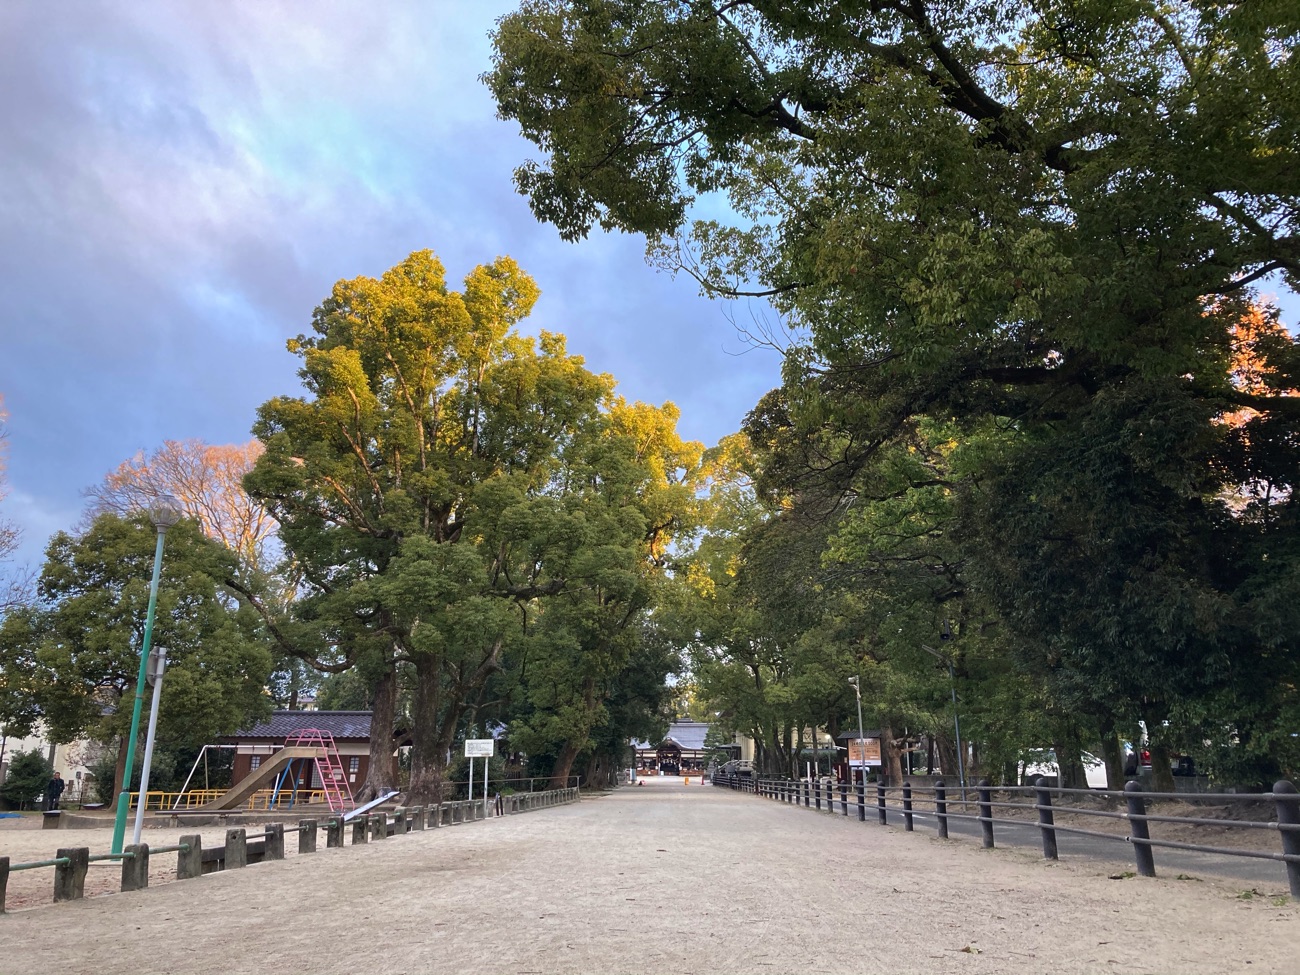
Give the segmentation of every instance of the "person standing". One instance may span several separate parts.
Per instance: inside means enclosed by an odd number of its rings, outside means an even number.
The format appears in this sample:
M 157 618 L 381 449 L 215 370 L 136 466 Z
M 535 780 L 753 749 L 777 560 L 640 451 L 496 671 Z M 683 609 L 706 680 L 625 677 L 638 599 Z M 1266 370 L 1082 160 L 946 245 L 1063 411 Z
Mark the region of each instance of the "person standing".
M 45 790 L 45 810 L 50 811 L 57 810 L 59 805 L 60 798 L 64 790 L 65 785 L 60 772 L 55 771 Z

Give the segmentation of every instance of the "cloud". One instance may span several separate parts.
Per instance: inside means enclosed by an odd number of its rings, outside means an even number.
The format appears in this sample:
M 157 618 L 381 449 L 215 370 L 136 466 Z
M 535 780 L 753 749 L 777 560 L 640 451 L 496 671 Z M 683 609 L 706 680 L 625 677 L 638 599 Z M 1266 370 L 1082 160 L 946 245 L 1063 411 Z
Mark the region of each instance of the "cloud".
M 535 221 L 509 181 L 513 167 L 536 152 L 501 121 L 477 76 L 489 65 L 489 28 L 514 3 L 435 3 L 115 2 L 64 4 L 13 0 L 0 6 L 0 123 L 8 138 L 0 163 L 0 386 L 12 415 L 9 516 L 27 528 L 22 557 L 36 560 L 50 531 L 74 522 L 82 489 L 135 451 L 171 438 L 199 437 L 216 443 L 246 440 L 257 404 L 296 389 L 296 361 L 284 351 L 284 340 L 307 329 L 312 309 L 338 278 L 379 274 L 419 247 L 437 250 L 454 281 L 478 263 L 508 252 L 538 279 L 544 294 L 530 327 L 563 331 L 595 370 L 612 372 L 629 398 L 679 402 L 685 434 L 710 441 L 730 431 L 779 374 L 776 356 L 732 357 L 738 343 L 721 307 L 644 265 L 641 241 L 614 234 L 570 246 Z

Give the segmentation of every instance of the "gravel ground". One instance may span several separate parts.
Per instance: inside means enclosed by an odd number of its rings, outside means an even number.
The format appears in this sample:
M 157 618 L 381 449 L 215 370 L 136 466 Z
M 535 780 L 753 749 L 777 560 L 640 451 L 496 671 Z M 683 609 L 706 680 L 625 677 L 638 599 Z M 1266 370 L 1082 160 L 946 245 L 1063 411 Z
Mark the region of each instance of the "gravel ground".
M 418 972 L 862 972 L 947 973 L 1236 972 L 1293 974 L 1300 945 L 1300 907 L 1270 891 L 1242 900 L 1240 888 L 1216 883 L 1107 877 L 1108 864 L 1051 864 L 1020 851 L 992 851 L 835 817 L 818 818 L 734 792 L 653 778 L 646 785 L 568 806 L 270 863 L 131 893 L 25 910 L 0 919 L 3 969 L 109 973 Z

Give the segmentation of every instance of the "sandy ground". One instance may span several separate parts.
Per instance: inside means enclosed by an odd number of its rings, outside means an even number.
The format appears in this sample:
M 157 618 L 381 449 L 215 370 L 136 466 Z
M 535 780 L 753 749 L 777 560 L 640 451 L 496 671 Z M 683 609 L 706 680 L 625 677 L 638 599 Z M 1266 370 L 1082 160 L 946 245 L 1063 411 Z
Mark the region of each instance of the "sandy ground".
M 1107 878 L 1108 864 L 1050 864 L 1024 853 L 978 847 L 801 811 L 725 790 L 651 779 L 649 785 L 567 806 L 259 865 L 138 892 L 30 909 L 0 919 L 3 970 L 208 973 L 317 972 L 890 972 L 924 973 L 1243 972 L 1294 975 L 1300 955 L 1300 906 L 1274 895 L 1240 899 L 1241 889 L 1210 882 Z

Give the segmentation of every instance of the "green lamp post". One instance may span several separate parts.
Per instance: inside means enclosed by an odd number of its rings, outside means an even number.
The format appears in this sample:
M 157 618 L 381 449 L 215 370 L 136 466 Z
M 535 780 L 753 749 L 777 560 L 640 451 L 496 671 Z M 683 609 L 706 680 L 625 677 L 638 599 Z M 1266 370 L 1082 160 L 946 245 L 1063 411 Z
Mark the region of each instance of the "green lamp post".
M 135 745 L 138 736 L 157 599 L 165 534 L 168 529 L 178 523 L 183 515 L 180 503 L 171 495 L 161 495 L 145 511 L 157 530 L 157 537 L 150 589 L 131 724 L 128 739 L 121 791 L 118 798 L 111 850 L 111 854 L 120 854 L 122 850 L 130 799 L 129 789 L 133 768 Z

